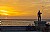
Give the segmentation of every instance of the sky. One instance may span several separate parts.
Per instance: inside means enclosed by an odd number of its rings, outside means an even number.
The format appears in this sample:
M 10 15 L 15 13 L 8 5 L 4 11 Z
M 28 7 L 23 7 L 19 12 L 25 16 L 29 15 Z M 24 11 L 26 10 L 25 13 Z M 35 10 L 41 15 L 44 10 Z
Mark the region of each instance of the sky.
M 22 18 L 31 19 L 36 19 L 37 17 L 37 12 L 40 10 L 42 13 L 42 18 L 49 19 L 50 19 L 50 0 L 0 0 L 0 16 L 9 16 L 10 17 L 17 18 L 21 19 L 20 18 L 24 19 Z M 14 17 L 14 16 L 15 16 L 16 17 Z

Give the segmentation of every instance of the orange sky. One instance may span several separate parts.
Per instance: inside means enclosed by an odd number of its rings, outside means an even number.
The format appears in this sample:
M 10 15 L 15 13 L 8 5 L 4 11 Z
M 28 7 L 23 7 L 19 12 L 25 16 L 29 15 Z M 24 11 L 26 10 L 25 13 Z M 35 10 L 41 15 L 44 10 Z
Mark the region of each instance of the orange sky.
M 5 16 L 6 15 L 6 16 L 16 16 L 20 18 L 37 18 L 37 12 L 38 12 L 38 10 L 41 10 L 42 13 L 44 13 L 42 14 L 42 18 L 50 18 L 50 0 L 0 0 L 0 14 L 1 16 Z M 43 9 L 42 6 L 44 6 Z M 42 11 L 43 10 L 43 11 Z

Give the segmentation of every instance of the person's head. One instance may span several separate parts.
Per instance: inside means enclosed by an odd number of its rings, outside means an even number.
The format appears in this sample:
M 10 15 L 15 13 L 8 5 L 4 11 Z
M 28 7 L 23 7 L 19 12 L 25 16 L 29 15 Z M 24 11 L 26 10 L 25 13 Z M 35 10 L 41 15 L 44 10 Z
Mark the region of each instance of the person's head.
M 40 13 L 40 10 L 39 11 Z

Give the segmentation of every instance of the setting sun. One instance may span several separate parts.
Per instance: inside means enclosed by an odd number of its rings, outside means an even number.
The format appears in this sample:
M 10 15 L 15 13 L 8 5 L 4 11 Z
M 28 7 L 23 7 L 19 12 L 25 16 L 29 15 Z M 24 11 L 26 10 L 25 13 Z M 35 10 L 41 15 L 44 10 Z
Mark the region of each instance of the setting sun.
M 19 10 L 16 10 L 11 7 L 8 7 L 8 6 L 0 6 L 0 14 L 1 16 L 29 16 L 29 14 L 32 14 L 32 12 L 29 11 L 29 12 L 28 11 L 19 11 Z M 31 16 L 31 15 L 30 16 Z
M 15 10 L 10 7 L 6 6 L 0 6 L 0 15 L 3 16 L 3 15 L 6 16 L 6 15 L 11 16 L 10 14 L 16 13 L 14 12 Z

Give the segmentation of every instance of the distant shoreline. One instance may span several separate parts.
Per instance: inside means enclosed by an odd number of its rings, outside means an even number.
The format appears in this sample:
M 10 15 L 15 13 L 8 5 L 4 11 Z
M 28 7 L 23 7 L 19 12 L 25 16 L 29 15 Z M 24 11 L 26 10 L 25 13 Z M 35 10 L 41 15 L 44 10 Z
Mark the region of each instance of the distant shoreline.
M 27 21 L 39 21 L 36 19 L 0 19 L 1 20 L 16 20 Z M 45 21 L 49 21 L 50 23 L 50 19 L 42 19 L 42 22 L 44 20 Z

